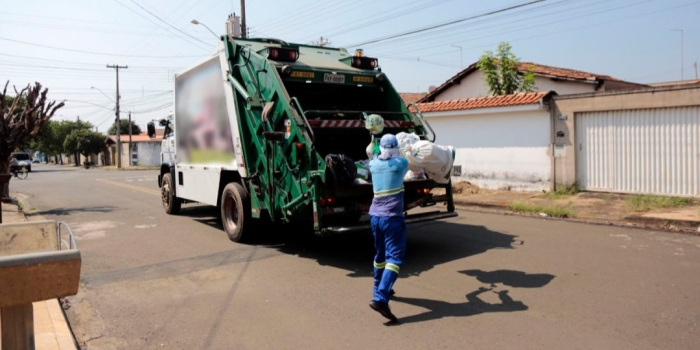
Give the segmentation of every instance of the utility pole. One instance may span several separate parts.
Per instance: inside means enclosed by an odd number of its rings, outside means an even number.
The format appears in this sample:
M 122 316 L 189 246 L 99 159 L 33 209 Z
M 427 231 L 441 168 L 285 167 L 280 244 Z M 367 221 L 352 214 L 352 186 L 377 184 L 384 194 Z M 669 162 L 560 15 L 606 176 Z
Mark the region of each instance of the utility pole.
M 674 31 L 682 33 L 681 34 L 681 80 L 684 80 L 684 33 L 683 29 L 671 29 L 671 31 Z
M 245 8 L 245 0 L 241 0 L 241 37 L 243 38 L 247 38 L 247 26 Z
M 330 43 L 327 39 L 324 42 L 324 38 L 321 36 L 319 41 L 314 43 L 317 46 L 325 47 L 331 44 Z
M 131 110 L 129 113 L 129 121 L 128 119 L 129 127 L 129 165 L 131 165 L 132 152 L 132 129 L 131 114 Z
M 116 106 L 115 110 L 116 120 L 116 129 L 117 135 L 116 133 L 117 143 L 117 168 L 121 170 L 121 152 L 120 127 L 121 126 L 120 119 L 120 107 L 119 103 L 120 99 L 119 90 L 119 69 L 126 69 L 129 67 L 127 66 L 111 65 L 107 65 L 107 68 L 114 68 L 116 71 Z

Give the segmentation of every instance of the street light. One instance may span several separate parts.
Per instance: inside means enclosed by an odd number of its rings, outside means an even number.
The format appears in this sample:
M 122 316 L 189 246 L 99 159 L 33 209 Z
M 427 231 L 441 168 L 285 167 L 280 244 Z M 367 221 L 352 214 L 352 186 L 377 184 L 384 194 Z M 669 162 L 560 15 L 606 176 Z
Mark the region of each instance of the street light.
M 201 25 L 205 27 L 208 30 L 218 39 L 219 39 L 219 36 L 214 33 L 209 27 L 202 23 L 201 23 L 195 19 L 193 19 L 192 18 L 191 23 L 197 25 Z
M 115 103 L 117 103 L 112 99 L 106 94 L 98 88 L 97 88 L 93 86 L 91 86 L 91 89 L 94 89 L 100 92 L 101 93 L 111 101 Z
M 463 69 L 463 62 L 462 51 L 462 47 L 460 46 L 455 45 L 451 45 L 452 47 L 459 48 L 460 50 L 460 69 Z

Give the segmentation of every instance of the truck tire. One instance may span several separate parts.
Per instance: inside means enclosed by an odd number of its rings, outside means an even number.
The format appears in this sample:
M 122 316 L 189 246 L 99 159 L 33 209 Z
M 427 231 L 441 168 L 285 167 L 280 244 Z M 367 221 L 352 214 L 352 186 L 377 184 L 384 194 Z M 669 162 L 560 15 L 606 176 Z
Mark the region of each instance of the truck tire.
M 222 225 L 230 240 L 236 242 L 244 242 L 250 238 L 252 229 L 251 221 L 250 202 L 247 191 L 239 183 L 229 183 L 223 190 L 221 198 L 221 219 Z
M 167 214 L 175 215 L 179 213 L 181 208 L 181 203 L 180 199 L 174 196 L 173 185 L 171 174 L 167 173 L 163 175 L 162 179 L 161 194 L 163 206 Z

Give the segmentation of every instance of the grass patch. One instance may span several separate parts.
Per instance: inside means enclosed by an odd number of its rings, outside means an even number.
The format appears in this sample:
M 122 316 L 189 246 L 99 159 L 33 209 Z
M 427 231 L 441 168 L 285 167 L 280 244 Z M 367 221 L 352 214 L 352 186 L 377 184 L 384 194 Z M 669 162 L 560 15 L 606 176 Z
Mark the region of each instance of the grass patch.
M 31 209 L 29 210 L 33 211 L 37 210 L 37 208 L 33 206 L 29 208 Z
M 513 202 L 507 208 L 513 211 L 523 213 L 532 213 L 536 214 L 543 213 L 547 214 L 548 216 L 560 218 L 566 218 L 575 217 L 576 213 L 572 209 L 560 206 L 545 206 L 533 205 L 520 202 Z
M 548 193 L 548 197 L 552 199 L 558 199 L 567 198 L 574 195 L 578 194 L 580 192 L 580 188 L 577 182 L 571 185 L 571 186 L 560 188 L 552 192 Z
M 15 201 L 17 205 L 19 211 L 22 212 L 24 207 L 23 206 L 22 202 L 20 201 L 16 198 L 14 198 Z
M 668 208 L 688 205 L 694 203 L 694 199 L 692 198 L 659 196 L 643 195 L 633 195 L 627 199 L 627 204 L 632 211 L 647 211 L 655 209 Z

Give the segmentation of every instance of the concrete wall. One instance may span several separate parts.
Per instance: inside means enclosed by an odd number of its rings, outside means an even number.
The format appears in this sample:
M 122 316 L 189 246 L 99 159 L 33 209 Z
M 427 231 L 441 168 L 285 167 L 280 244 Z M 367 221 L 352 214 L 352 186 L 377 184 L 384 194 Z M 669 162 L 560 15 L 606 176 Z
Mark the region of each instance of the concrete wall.
M 161 143 L 159 139 L 154 142 L 142 142 L 136 143 L 138 161 L 138 165 L 154 166 L 158 166 L 162 163 L 160 161 Z
M 551 189 L 550 124 L 550 111 L 536 105 L 447 112 L 424 113 L 437 136 L 436 140 L 437 144 L 455 147 L 456 152 L 455 166 L 461 166 L 461 176 L 453 176 L 453 182 L 468 181 L 483 188 L 493 189 L 506 188 L 521 191 L 538 191 Z
M 441 101 L 479 97 L 490 96 L 487 85 L 484 81 L 484 73 L 478 70 L 466 76 L 459 84 L 454 85 L 435 97 L 435 101 Z M 596 82 L 589 83 L 566 81 L 563 80 L 555 81 L 547 77 L 535 76 L 535 83 L 536 91 L 555 91 L 558 95 L 567 94 L 577 94 L 591 92 L 595 91 Z
M 559 132 L 564 136 L 554 136 L 555 149 L 560 150 L 555 152 L 554 163 L 555 187 L 568 186 L 577 181 L 577 166 L 576 158 L 577 152 L 575 136 L 576 114 L 584 112 L 628 110 L 647 108 L 681 107 L 686 106 L 700 106 L 700 87 L 692 87 L 676 86 L 619 91 L 611 91 L 579 95 L 555 96 L 552 110 L 554 122 L 554 130 L 555 134 Z

